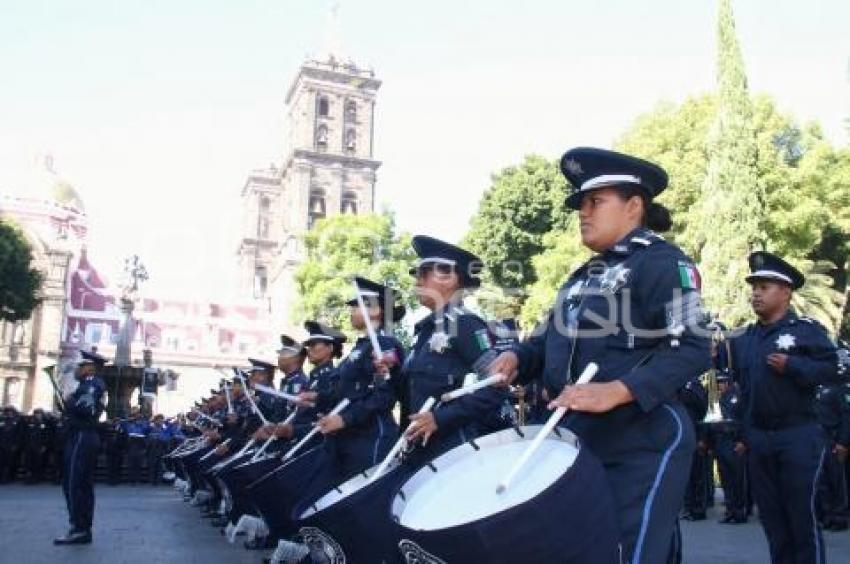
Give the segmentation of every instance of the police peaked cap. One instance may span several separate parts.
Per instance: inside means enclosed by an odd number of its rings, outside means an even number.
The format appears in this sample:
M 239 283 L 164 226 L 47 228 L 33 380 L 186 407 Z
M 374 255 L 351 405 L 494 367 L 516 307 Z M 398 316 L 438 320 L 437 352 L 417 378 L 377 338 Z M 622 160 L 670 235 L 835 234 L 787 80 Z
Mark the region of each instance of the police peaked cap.
M 750 254 L 748 258 L 749 266 L 752 273 L 744 279 L 749 283 L 758 280 L 769 280 L 782 282 L 790 286 L 795 290 L 801 288 L 805 282 L 805 277 L 801 272 L 781 258 L 775 255 L 765 251 L 758 251 Z
M 440 264 L 452 266 L 459 277 L 461 286 L 467 288 L 478 288 L 481 283 L 479 276 L 484 267 L 483 263 L 480 258 L 468 251 L 452 244 L 424 235 L 418 235 L 412 238 L 412 245 L 419 259 L 415 268 L 410 270 L 410 275 L 416 275 L 420 266 L 431 264 Z
M 566 198 L 566 206 L 573 209 L 579 209 L 584 195 L 593 190 L 609 187 L 624 186 L 634 186 L 640 189 L 650 202 L 668 186 L 668 176 L 665 170 L 654 163 L 632 156 L 605 149 L 579 147 L 568 151 L 561 157 L 560 168 L 562 173 L 570 183 L 573 192 Z
M 375 303 L 380 307 L 382 311 L 387 311 L 388 307 L 392 309 L 392 322 L 399 322 L 404 316 L 406 312 L 406 307 L 402 304 L 396 304 L 398 296 L 396 291 L 389 287 L 358 276 L 354 280 L 356 286 L 359 294 L 367 305 L 370 303 Z M 348 306 L 356 307 L 359 305 L 356 297 L 346 302 Z

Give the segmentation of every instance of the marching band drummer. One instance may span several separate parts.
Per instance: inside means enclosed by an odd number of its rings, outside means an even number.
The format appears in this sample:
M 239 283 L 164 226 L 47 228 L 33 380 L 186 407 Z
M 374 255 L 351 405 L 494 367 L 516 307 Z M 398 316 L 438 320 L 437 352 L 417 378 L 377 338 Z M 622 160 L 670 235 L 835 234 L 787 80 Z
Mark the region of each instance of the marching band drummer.
M 497 355 L 486 323 L 478 316 L 462 306 L 464 294 L 480 286 L 479 274 L 484 265 L 477 256 L 463 249 L 428 236 L 413 237 L 412 246 L 420 259 L 410 273 L 415 277 L 415 292 L 420 303 L 432 313 L 415 325 L 415 344 L 403 366 L 401 384 L 402 406 L 401 415 L 402 425 L 410 421 L 405 432 L 410 442 L 419 442 L 421 447 L 414 456 L 424 462 L 480 434 L 499 411 L 505 397 L 503 389 L 484 388 L 420 414 L 418 410 L 429 397 L 439 398 L 444 394 L 462 386 L 466 374 L 472 372 L 483 374 Z
M 303 364 L 307 357 L 307 351 L 303 344 L 287 335 L 280 335 L 281 346 L 277 351 L 277 367 L 283 373 L 279 386 L 281 392 L 291 395 L 297 395 L 308 388 L 309 383 L 307 375 L 303 372 Z M 280 431 L 280 436 L 285 436 L 289 431 L 291 435 L 291 428 L 287 428 L 284 422 L 299 407 L 293 403 L 283 401 L 282 406 L 283 411 L 275 421 L 261 427 L 251 437 L 260 441 L 266 441 Z M 278 440 L 267 452 L 276 452 L 283 448 Z
M 318 404 L 334 405 L 346 397 L 351 403 L 340 414 L 323 416 L 317 423 L 321 432 L 326 438 L 324 444 L 328 454 L 327 462 L 334 470 L 322 493 L 341 483 L 353 475 L 379 463 L 387 453 L 398 436 L 398 427 L 391 412 L 397 400 L 391 384 L 398 379 L 405 352 L 401 342 L 384 329 L 403 319 L 406 311 L 404 305 L 396 305 L 396 295 L 392 289 L 358 276 L 355 283 L 366 307 L 380 347 L 381 368 L 390 370 L 388 375 L 377 374 L 375 363 L 376 356 L 368 334 L 360 337 L 349 354 L 338 366 L 339 384 L 332 397 L 325 398 L 319 393 Z M 367 325 L 355 297 L 346 304 L 350 306 L 351 323 L 354 328 L 365 333 Z
M 276 426 L 273 433 L 278 439 L 289 440 L 298 440 L 306 435 L 313 427 L 319 413 L 328 413 L 334 406 L 329 404 L 333 397 L 339 381 L 339 376 L 334 366 L 333 359 L 342 357 L 342 347 L 347 339 L 343 333 L 316 321 L 307 321 L 304 326 L 309 335 L 303 344 L 307 352 L 307 357 L 313 367 L 308 376 L 306 389 L 298 394 L 301 401 L 294 419 L 291 423 L 281 423 Z
M 653 163 L 611 151 L 577 147 L 561 158 L 561 170 L 574 188 L 565 205 L 578 211 L 582 243 L 597 254 L 568 278 L 544 326 L 528 340 L 501 354 L 489 370 L 527 381 L 541 376 L 554 406 L 563 406 L 575 412 L 564 421 L 603 462 L 616 504 L 623 563 L 658 564 L 669 560 L 696 440 L 686 412 L 676 399 L 676 391 L 711 366 L 709 334 L 698 326 L 703 323 L 699 276 L 691 260 L 653 231 L 665 231 L 672 225 L 668 210 L 652 200 L 667 186 L 667 173 Z M 594 382 L 573 386 L 575 379 L 591 361 L 600 366 Z

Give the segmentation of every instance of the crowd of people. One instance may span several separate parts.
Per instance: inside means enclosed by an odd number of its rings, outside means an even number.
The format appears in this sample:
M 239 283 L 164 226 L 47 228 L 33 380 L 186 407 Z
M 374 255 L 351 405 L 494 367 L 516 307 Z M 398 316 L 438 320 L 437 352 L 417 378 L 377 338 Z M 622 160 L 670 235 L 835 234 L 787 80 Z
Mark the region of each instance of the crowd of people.
M 823 527 L 841 529 L 846 510 L 847 409 L 850 404 L 847 357 L 817 321 L 796 314 L 789 304 L 806 279 L 792 264 L 766 251 L 753 252 L 741 284 L 749 286 L 754 322 L 725 333 L 702 306 L 700 273 L 689 257 L 659 234 L 672 226 L 670 211 L 653 200 L 668 186 L 667 172 L 653 163 L 604 149 L 578 148 L 565 152 L 560 166 L 572 189 L 564 204 L 578 212 L 581 241 L 594 255 L 566 279 L 548 316 L 522 340 L 465 306 L 463 299 L 480 286 L 483 263 L 472 252 L 432 237 L 417 235 L 411 242 L 418 259 L 410 270 L 418 303 L 430 312 L 415 325 L 412 346 L 405 348 L 392 331 L 406 313 L 399 290 L 358 276 L 349 318 L 359 337 L 345 353 L 345 334 L 316 320 L 305 323 L 306 340 L 283 334 L 277 353 L 253 356 L 249 372 L 238 371 L 188 413 L 182 441 L 161 459 L 178 490 L 233 541 L 244 533 L 246 549 L 274 549 L 266 562 L 514 562 L 663 564 L 683 561 L 679 518 L 701 519 L 713 498 L 715 457 L 726 496 L 725 524 L 746 522 L 754 502 L 774 563 L 824 563 Z M 63 485 L 72 527 L 56 544 L 90 544 L 94 504 L 92 464 L 102 444 L 97 431 L 105 390 L 98 373 L 105 359 L 87 353 L 78 367 L 79 388 L 66 400 L 67 435 Z M 143 421 L 126 423 L 128 458 L 136 463 L 154 435 Z M 706 374 L 718 374 L 720 417 L 708 417 Z
M 122 483 L 150 483 L 155 485 L 163 483 L 162 457 L 185 439 L 186 425 L 185 418 L 181 415 L 167 419 L 160 413 L 151 418 L 144 416 L 139 408 L 133 408 L 130 417 L 101 421 L 97 426 L 101 447 L 98 458 L 103 471 L 103 478 L 111 485 Z M 39 408 L 34 409 L 30 415 L 21 414 L 14 406 L 4 406 L 0 415 L 0 483 L 19 481 L 29 484 L 61 481 L 65 435 L 64 423 L 61 413 L 47 412 Z

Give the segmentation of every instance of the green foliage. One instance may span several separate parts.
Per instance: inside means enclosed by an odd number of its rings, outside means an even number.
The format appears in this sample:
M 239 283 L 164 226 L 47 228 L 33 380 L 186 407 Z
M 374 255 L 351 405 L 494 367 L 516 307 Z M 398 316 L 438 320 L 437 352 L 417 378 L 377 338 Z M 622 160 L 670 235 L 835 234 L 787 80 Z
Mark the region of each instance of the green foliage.
M 543 237 L 552 230 L 562 228 L 566 223 L 568 214 L 563 203 L 567 193 L 566 182 L 556 163 L 535 155 L 529 155 L 517 166 L 506 167 L 492 177 L 492 185 L 485 193 L 480 202 L 478 211 L 471 221 L 471 228 L 462 245 L 481 257 L 487 267 L 486 274 L 487 279 L 504 288 L 517 289 L 525 288 L 537 279 L 530 260 L 544 249 Z
M 590 257 L 591 253 L 581 242 L 577 218 L 573 216 L 565 229 L 553 231 L 544 237 L 545 250 L 539 255 L 533 258 L 533 264 L 538 280 L 528 288 L 528 295 L 523 305 L 520 320 L 522 327 L 527 330 L 533 328 L 544 316 L 554 303 L 557 292 L 572 272 L 580 266 Z
M 18 229 L 6 222 L 0 220 L 0 319 L 13 322 L 28 319 L 41 300 L 38 295 L 43 279 L 42 274 L 32 266 L 33 260 L 32 250 L 23 235 Z
M 295 308 L 294 320 L 299 323 L 309 319 L 319 320 L 346 331 L 351 337 L 354 333 L 349 320 L 349 307 L 344 303 L 353 297 L 352 278 L 357 275 L 397 288 L 405 298 L 408 306 L 415 305 L 411 290 L 413 282 L 408 270 L 416 259 L 410 243 L 410 236 L 406 234 L 396 234 L 394 219 L 390 213 L 357 215 L 341 214 L 318 221 L 306 235 L 304 240 L 307 256 L 295 274 L 299 298 Z

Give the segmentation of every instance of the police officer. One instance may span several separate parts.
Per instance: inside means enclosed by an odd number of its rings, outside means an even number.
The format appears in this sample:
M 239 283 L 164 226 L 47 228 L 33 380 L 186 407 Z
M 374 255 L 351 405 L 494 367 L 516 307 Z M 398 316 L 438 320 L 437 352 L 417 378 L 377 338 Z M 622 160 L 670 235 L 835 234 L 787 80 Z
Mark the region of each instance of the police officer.
M 839 382 L 836 350 L 822 326 L 813 320 L 797 316 L 790 308 L 792 293 L 803 286 L 805 279 L 799 271 L 781 258 L 760 250 L 749 256 L 750 274 L 745 278 L 751 287 L 751 305 L 758 319 L 732 340 L 733 372 L 741 390 L 741 400 L 744 405 L 744 438 L 748 453 L 752 492 L 769 545 L 772 563 L 824 563 L 825 555 L 821 532 L 814 514 L 815 481 L 826 454 L 825 438 L 814 413 L 814 398 L 816 385 Z
M 305 346 L 288 335 L 281 335 L 281 346 L 278 350 L 278 369 L 283 373 L 279 386 L 280 391 L 292 395 L 296 395 L 307 389 L 308 379 L 303 370 L 303 365 L 307 357 L 307 352 Z M 290 415 L 293 409 L 297 409 L 295 405 L 287 403 L 284 418 Z
M 396 402 L 392 381 L 397 381 L 405 354 L 402 344 L 390 333 L 392 324 L 400 322 L 405 314 L 405 307 L 397 304 L 396 294 L 391 288 L 357 276 L 354 281 L 370 317 L 369 321 L 375 330 L 380 352 L 374 351 L 369 337 L 365 334 L 356 341 L 351 351 L 338 366 L 339 384 L 332 398 L 318 400 L 327 405 L 335 404 L 346 398 L 350 403 L 340 414 L 323 416 L 317 423 L 321 432 L 325 436 L 326 464 L 334 467 L 321 493 L 380 462 L 397 439 L 398 427 L 392 416 L 392 410 Z M 348 301 L 353 329 L 366 333 L 366 322 L 355 298 Z M 376 369 L 375 360 L 381 361 Z
M 147 436 L 150 431 L 150 423 L 142 413 L 140 408 L 134 406 L 131 410 L 131 414 L 129 419 L 122 422 L 122 430 L 127 439 L 126 453 L 127 451 L 128 481 L 132 484 L 140 483 L 142 480 L 142 469 L 146 456 L 147 440 Z
M 683 519 L 692 521 L 705 520 L 708 503 L 708 488 L 706 483 L 709 473 L 707 469 L 710 463 L 710 457 L 708 451 L 708 429 L 704 421 L 708 408 L 708 393 L 698 378 L 688 382 L 678 393 L 679 400 L 686 408 L 697 439 L 697 447 L 693 456 L 685 497 Z
M 676 398 L 678 390 L 710 367 L 710 343 L 701 326 L 705 319 L 700 297 L 700 278 L 692 262 L 677 248 L 655 233 L 671 228 L 670 212 L 652 200 L 667 186 L 667 172 L 652 163 L 608 150 L 581 148 L 568 151 L 561 160 L 561 169 L 574 189 L 565 204 L 578 211 L 582 243 L 598 254 L 572 274 L 560 291 L 556 303 L 540 331 L 512 351 L 502 353 L 490 370 L 512 376 L 518 374 L 522 382 L 541 377 L 555 405 L 572 410 L 564 421 L 602 461 L 616 503 L 623 562 L 658 564 L 669 558 L 695 445 L 694 431 L 685 409 Z M 594 381 L 580 386 L 573 383 L 590 361 L 600 365 Z
M 81 359 L 78 364 L 76 375 L 79 384 L 75 391 L 65 398 L 66 442 L 64 449 L 63 478 L 63 491 L 66 500 L 71 528 L 65 536 L 54 539 L 54 544 L 61 545 L 92 543 L 91 529 L 94 509 L 94 486 L 95 470 L 100 443 L 96 427 L 104 408 L 105 383 L 96 373 L 105 365 L 105 359 L 98 354 L 81 351 Z
M 107 483 L 110 485 L 116 485 L 121 482 L 121 478 L 124 456 L 127 449 L 127 436 L 125 432 L 120 418 L 116 417 L 109 421 L 104 422 L 102 436 L 106 458 L 107 468 Z
M 818 483 L 817 500 L 817 514 L 824 529 L 835 531 L 846 530 L 848 527 L 847 518 L 844 512 L 848 501 L 845 467 L 850 439 L 850 383 L 819 386 L 816 393 L 815 410 L 819 421 L 827 436 L 828 449 Z
M 12 482 L 17 477 L 20 461 L 20 456 L 23 444 L 24 428 L 24 421 L 14 406 L 5 406 L 0 421 L 0 483 Z
M 718 469 L 725 500 L 725 514 L 719 523 L 730 524 L 747 523 L 748 505 L 746 449 L 742 441 L 743 437 L 741 424 L 742 406 L 737 385 L 731 378 L 728 369 L 717 373 L 716 380 L 718 385 L 721 420 L 711 423 L 711 444 L 718 462 Z
M 281 335 L 281 345 L 277 352 L 277 366 L 283 375 L 279 384 L 280 392 L 295 396 L 308 389 L 309 381 L 303 370 L 303 365 L 307 357 L 307 351 L 303 344 L 287 335 Z M 270 420 L 270 424 L 263 426 L 254 433 L 252 438 L 259 441 L 265 441 L 276 434 L 280 426 L 280 436 L 287 434 L 292 435 L 292 428 L 283 422 L 298 409 L 297 405 L 291 402 L 281 401 L 279 405 L 279 411 L 276 418 Z M 270 448 L 274 451 L 283 448 L 279 441 Z
M 156 414 L 151 423 L 147 437 L 147 465 L 149 480 L 152 485 L 158 485 L 162 480 L 163 469 L 162 466 L 162 459 L 166 452 L 171 438 L 171 428 L 166 423 L 162 414 Z
M 27 482 L 31 484 L 38 483 L 44 479 L 44 472 L 47 462 L 48 450 L 53 438 L 54 428 L 47 419 L 42 409 L 36 408 L 24 427 L 25 431 L 24 449 L 27 474 Z
M 402 370 L 399 391 L 402 397 L 401 423 L 409 440 L 419 446 L 411 455 L 410 460 L 424 462 L 482 433 L 499 413 L 506 396 L 503 390 L 485 388 L 447 403 L 440 404 L 430 412 L 418 413 L 421 406 L 430 397 L 436 398 L 463 385 L 465 375 L 471 372 L 486 376 L 488 366 L 498 356 L 485 321 L 462 304 L 465 294 L 480 286 L 479 274 L 484 265 L 477 256 L 461 248 L 428 236 L 418 235 L 411 242 L 419 258 L 411 273 L 416 278 L 415 292 L 420 304 L 431 310 L 430 314 L 415 325 L 415 342 Z
M 298 394 L 302 402 L 292 423 L 279 426 L 276 433 L 279 438 L 298 440 L 311 431 L 319 413 L 328 414 L 334 407 L 333 402 L 339 382 L 339 376 L 334 365 L 334 360 L 342 357 L 343 345 L 348 338 L 340 331 L 317 321 L 306 321 L 304 326 L 309 335 L 303 344 L 307 351 L 307 356 L 313 367 L 309 373 L 307 389 Z

